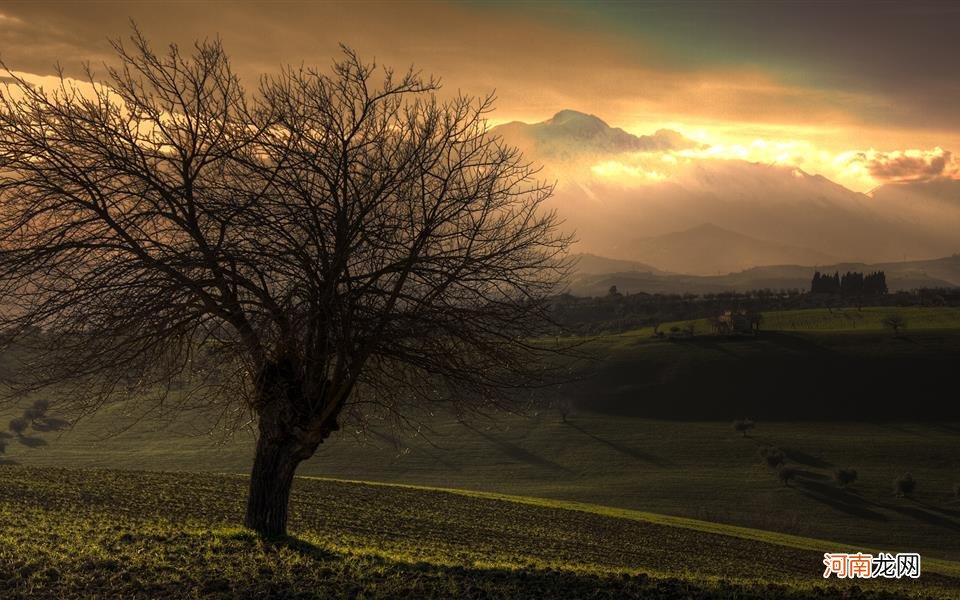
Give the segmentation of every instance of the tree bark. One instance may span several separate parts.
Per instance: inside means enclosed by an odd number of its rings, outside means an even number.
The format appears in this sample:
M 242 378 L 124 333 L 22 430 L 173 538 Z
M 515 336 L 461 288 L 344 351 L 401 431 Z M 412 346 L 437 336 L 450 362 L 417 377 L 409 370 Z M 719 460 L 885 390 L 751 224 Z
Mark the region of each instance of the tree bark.
M 267 436 L 261 432 L 256 448 L 254 463 L 251 474 L 245 520 L 245 526 L 255 531 L 263 537 L 282 537 L 286 535 L 289 500 L 295 471 L 301 460 L 297 457 L 292 443 Z

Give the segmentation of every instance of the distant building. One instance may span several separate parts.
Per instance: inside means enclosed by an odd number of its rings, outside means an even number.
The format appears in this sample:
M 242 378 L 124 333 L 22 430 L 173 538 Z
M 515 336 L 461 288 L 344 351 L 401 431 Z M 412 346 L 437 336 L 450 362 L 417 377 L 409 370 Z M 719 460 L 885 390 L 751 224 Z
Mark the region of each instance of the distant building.
M 759 313 L 748 311 L 744 309 L 737 310 L 726 310 L 720 315 L 711 320 L 716 332 L 723 334 L 735 333 L 738 334 L 752 334 L 759 330 L 760 323 L 762 319 Z

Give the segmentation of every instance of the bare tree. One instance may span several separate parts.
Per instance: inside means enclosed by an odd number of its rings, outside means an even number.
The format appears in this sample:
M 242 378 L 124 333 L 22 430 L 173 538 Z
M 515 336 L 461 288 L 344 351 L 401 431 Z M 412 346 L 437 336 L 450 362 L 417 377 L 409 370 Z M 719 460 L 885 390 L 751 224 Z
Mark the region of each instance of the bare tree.
M 552 191 L 518 152 L 487 132 L 491 98 L 437 98 L 438 82 L 413 71 L 399 73 L 364 63 L 348 48 L 329 73 L 293 67 L 261 80 L 254 94 L 244 91 L 218 41 L 198 43 L 190 54 L 173 47 L 156 54 L 137 31 L 129 44 L 115 42 L 118 61 L 100 81 L 88 67 L 84 85 L 63 77 L 55 90 L 35 89 L 20 79 L 2 95 L 0 120 L 0 340 L 30 367 L 17 369 L 8 382 L 15 394 L 52 386 L 84 413 L 120 398 L 147 398 L 153 407 L 176 411 L 198 407 L 226 415 L 252 414 L 259 430 L 244 524 L 264 535 L 284 535 L 293 473 L 342 422 L 386 415 L 403 421 L 417 402 L 452 401 L 462 410 L 478 409 L 545 380 L 544 356 L 556 346 L 538 341 L 548 318 L 546 299 L 566 275 L 569 238 L 559 232 L 557 216 L 540 208 Z
M 900 330 L 905 329 L 907 325 L 907 321 L 901 314 L 893 313 L 881 319 L 881 324 L 885 327 L 893 331 L 895 337 L 899 337 Z

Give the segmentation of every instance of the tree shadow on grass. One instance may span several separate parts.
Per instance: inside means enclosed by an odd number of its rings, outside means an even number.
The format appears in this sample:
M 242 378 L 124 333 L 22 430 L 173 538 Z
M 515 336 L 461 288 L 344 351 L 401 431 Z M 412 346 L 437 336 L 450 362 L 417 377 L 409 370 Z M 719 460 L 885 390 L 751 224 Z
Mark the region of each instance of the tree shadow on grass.
M 442 465 L 447 469 L 455 471 L 462 471 L 462 466 L 454 463 L 448 460 L 442 456 L 442 447 L 439 452 L 435 452 L 426 447 L 408 443 L 404 444 L 399 438 L 391 434 L 379 431 L 372 428 L 368 430 L 371 435 L 386 442 L 399 451 L 406 446 L 408 448 L 424 454 Z
M 796 449 L 784 448 L 783 451 L 787 459 L 792 462 L 802 465 L 814 468 L 829 468 L 833 466 L 832 463 L 820 458 Z
M 883 506 L 888 509 L 930 525 L 960 532 L 960 523 L 949 518 L 943 515 L 916 507 L 901 506 L 894 504 L 884 504 Z
M 32 448 L 42 447 L 47 445 L 47 441 L 39 437 L 27 436 L 21 436 L 18 438 L 18 442 L 23 445 Z
M 926 510 L 942 514 L 949 517 L 960 518 L 960 509 L 945 508 L 940 506 L 933 505 L 917 500 L 913 500 Z
M 800 492 L 804 495 L 837 510 L 857 517 L 874 521 L 885 521 L 889 520 L 887 516 L 870 508 L 872 504 L 851 491 L 835 487 L 823 482 L 800 479 L 797 484 L 801 487 Z
M 263 539 L 264 543 L 276 549 L 285 549 L 293 551 L 302 556 L 325 561 L 343 559 L 340 555 L 327 549 L 322 548 L 312 543 L 292 535 L 281 538 Z
M 808 481 L 816 481 L 821 482 L 826 481 L 830 478 L 824 474 L 806 470 L 802 469 L 797 469 L 797 475 L 798 477 Z
M 522 462 L 545 469 L 557 472 L 570 473 L 569 469 L 553 461 L 543 457 L 511 442 L 496 437 L 482 430 L 465 423 L 465 427 L 492 443 L 509 457 L 517 461 Z
M 611 441 L 595 434 L 587 430 L 580 425 L 573 422 L 567 421 L 565 424 L 591 438 L 623 454 L 655 465 L 664 468 L 674 465 L 670 461 L 649 453 L 625 445 L 620 443 Z

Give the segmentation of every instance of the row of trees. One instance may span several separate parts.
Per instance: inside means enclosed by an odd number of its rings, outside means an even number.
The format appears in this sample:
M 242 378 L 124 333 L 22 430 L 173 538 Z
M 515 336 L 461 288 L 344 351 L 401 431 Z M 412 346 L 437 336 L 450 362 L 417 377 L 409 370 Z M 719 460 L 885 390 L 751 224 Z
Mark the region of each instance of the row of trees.
M 814 274 L 811 284 L 811 293 L 818 294 L 837 294 L 845 296 L 881 295 L 889 293 L 885 274 L 882 270 L 865 275 L 861 272 L 848 272 L 842 275 L 838 271 L 833 274 L 822 274 L 818 271 Z

